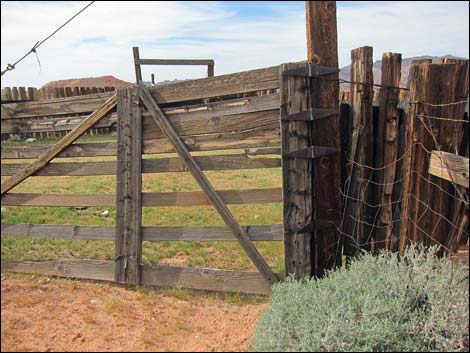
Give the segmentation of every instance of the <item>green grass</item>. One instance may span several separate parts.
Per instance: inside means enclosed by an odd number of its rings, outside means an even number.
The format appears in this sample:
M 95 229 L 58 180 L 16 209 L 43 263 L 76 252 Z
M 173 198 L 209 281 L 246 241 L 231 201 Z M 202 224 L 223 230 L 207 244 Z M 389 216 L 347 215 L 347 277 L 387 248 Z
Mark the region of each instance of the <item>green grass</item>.
M 253 266 L 237 242 L 143 242 L 143 263 L 174 263 L 194 267 L 204 267 L 240 270 L 255 270 Z M 65 258 L 112 260 L 114 256 L 114 243 L 109 241 L 93 241 L 1 236 L 1 255 L 3 260 L 22 260 L 41 261 Z M 2 222 L 44 224 L 64 224 L 113 226 L 115 222 L 115 208 L 91 207 L 80 210 L 73 207 L 13 207 L 1 206 L 6 210 L 2 214 Z M 116 183 L 116 176 L 102 176 L 70 177 L 31 177 L 16 187 L 12 192 L 37 193 L 59 193 L 76 194 L 115 193 Z M 211 206 L 193 206 L 191 207 L 144 207 L 142 211 L 142 223 L 146 226 L 221 226 L 225 224 L 217 213 Z M 209 171 L 205 173 L 216 189 L 247 189 L 281 187 L 281 169 L 270 169 L 241 170 L 233 171 Z M 189 173 L 156 173 L 143 175 L 143 192 L 199 191 L 200 188 Z M 257 225 L 282 223 L 282 204 L 241 205 L 228 206 L 242 225 Z M 256 246 L 275 271 L 284 272 L 283 242 L 257 242 Z M 114 156 L 107 157 L 65 158 L 53 160 L 55 163 L 75 161 L 96 161 L 115 160 Z M 91 142 L 110 141 L 109 137 L 85 136 L 82 141 Z M 243 153 L 239 150 L 193 153 L 199 155 Z M 144 158 L 160 158 L 174 156 L 174 154 L 145 155 Z M 45 141 L 40 139 L 36 144 L 51 144 L 59 139 L 50 138 Z M 2 146 L 25 144 L 16 142 L 2 142 Z M 107 217 L 102 217 L 101 213 L 106 208 L 111 214 Z M 8 160 L 8 163 L 25 163 L 25 160 Z M 6 177 L 2 177 L 3 184 Z

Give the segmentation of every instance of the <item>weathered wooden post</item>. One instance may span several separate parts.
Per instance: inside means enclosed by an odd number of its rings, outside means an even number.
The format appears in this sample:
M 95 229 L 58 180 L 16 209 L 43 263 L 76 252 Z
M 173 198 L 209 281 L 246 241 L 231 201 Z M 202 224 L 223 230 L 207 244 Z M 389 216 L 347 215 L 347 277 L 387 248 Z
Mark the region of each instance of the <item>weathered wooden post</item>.
M 362 249 L 370 250 L 372 236 L 373 210 L 371 206 L 373 202 L 373 186 L 370 182 L 372 176 L 373 156 L 374 143 L 373 134 L 373 54 L 373 47 L 362 47 L 351 51 L 351 83 L 350 88 L 351 102 L 350 128 L 347 169 L 348 180 L 345 186 L 344 216 L 342 222 L 342 230 L 344 234 L 344 253 L 348 256 L 354 256 Z
M 141 70 L 140 61 L 139 47 L 133 47 L 133 53 L 134 63 L 136 78 L 136 84 L 139 84 L 141 81 L 142 83 L 142 74 Z
M 212 64 L 209 64 L 207 68 L 208 70 L 208 77 L 213 77 L 214 75 L 214 63 L 210 63 Z
M 122 284 L 135 285 L 140 284 L 140 274 L 142 258 L 142 243 L 141 230 L 142 208 L 142 179 L 141 175 L 142 147 L 141 109 L 139 102 L 139 86 L 117 90 L 117 108 L 118 114 L 117 137 L 117 177 L 116 200 L 116 227 L 115 250 L 115 281 Z
M 432 150 L 440 149 L 445 152 L 455 152 L 460 144 L 461 134 L 459 129 L 455 129 L 455 124 L 460 125 L 456 115 L 456 95 L 458 84 L 458 70 L 456 64 L 439 64 L 423 63 L 413 65 L 410 70 L 410 111 L 407 124 L 407 152 L 404 164 L 405 175 L 402 208 L 402 221 L 400 239 L 400 252 L 404 251 L 405 247 L 410 241 L 424 243 L 425 245 L 436 244 L 446 245 L 450 223 L 445 220 L 449 218 L 449 197 L 452 193 L 452 185 L 446 181 L 428 175 L 429 160 Z M 468 86 L 465 97 L 468 95 Z
M 458 225 L 458 227 L 454 227 L 450 230 L 448 247 L 452 251 L 457 251 L 462 242 L 465 243 L 464 231 L 468 234 L 469 208 L 468 203 L 460 197 L 466 192 L 464 187 L 460 186 L 456 186 L 457 190 L 455 192 L 457 200 L 453 201 L 451 217 L 449 217 L 454 225 Z M 463 119 L 465 112 L 469 91 L 469 60 L 448 58 L 439 58 L 438 63 L 456 64 L 456 70 L 455 100 L 462 103 L 454 105 L 455 110 L 452 116 Z M 458 154 L 468 156 L 468 140 L 464 144 L 464 138 L 468 139 L 468 123 L 459 122 L 454 124 L 454 128 L 453 135 L 456 136 L 456 141 L 460 143 L 460 148 L 452 145 L 452 149 L 458 152 Z
M 397 154 L 398 150 L 398 125 L 399 121 L 398 117 L 399 87 L 401 76 L 401 63 L 402 59 L 401 54 L 387 52 L 382 55 L 382 70 L 380 96 L 379 94 L 380 106 L 377 133 L 377 141 L 375 162 L 376 172 L 375 197 L 376 203 L 381 205 L 378 221 L 379 226 L 375 231 L 375 246 L 374 250 L 384 249 L 391 250 L 391 246 L 393 226 L 393 211 L 392 196 L 395 182 Z
M 341 263 L 339 236 L 335 225 L 340 216 L 340 168 L 339 157 L 340 140 L 338 116 L 339 95 L 336 17 L 336 3 L 332 1 L 306 1 L 307 23 L 308 63 L 281 65 L 280 73 L 281 118 L 284 213 L 284 233 L 286 273 L 299 278 L 312 275 L 319 276 L 323 275 L 325 270 L 333 268 Z

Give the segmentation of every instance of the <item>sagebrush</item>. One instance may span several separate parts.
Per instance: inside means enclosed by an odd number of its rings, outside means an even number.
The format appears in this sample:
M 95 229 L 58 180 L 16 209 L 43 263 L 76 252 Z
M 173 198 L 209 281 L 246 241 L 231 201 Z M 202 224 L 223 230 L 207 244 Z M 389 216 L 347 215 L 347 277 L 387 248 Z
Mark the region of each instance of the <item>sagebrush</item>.
M 252 344 L 253 351 L 457 351 L 468 350 L 469 297 L 468 268 L 447 258 L 436 258 L 436 248 L 428 250 L 409 248 L 403 257 L 384 252 L 377 256 L 365 254 L 353 261 L 348 268 L 331 272 L 321 280 L 296 281 L 290 278 L 274 286 L 270 308 L 265 311 L 258 321 Z

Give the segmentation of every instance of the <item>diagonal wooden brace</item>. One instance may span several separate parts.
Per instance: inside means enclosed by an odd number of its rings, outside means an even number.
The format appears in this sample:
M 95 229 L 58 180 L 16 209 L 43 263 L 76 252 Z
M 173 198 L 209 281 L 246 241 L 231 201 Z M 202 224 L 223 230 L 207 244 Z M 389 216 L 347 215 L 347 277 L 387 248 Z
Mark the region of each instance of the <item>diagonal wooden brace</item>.
M 53 159 L 66 148 L 74 142 L 90 128 L 106 115 L 108 112 L 116 106 L 116 94 L 113 94 L 106 102 L 90 115 L 86 118 L 71 131 L 62 139 L 36 160 L 5 181 L 1 186 L 1 194 L 2 196 L 29 177 L 44 167 Z
M 188 150 L 146 87 L 141 84 L 140 96 L 141 100 L 155 121 L 162 131 L 169 139 L 174 149 L 183 160 L 187 168 L 198 183 L 210 201 L 234 235 L 248 256 L 264 278 L 270 285 L 280 281 L 270 268 L 251 241 L 247 233 L 240 225 L 219 195 L 190 154 Z

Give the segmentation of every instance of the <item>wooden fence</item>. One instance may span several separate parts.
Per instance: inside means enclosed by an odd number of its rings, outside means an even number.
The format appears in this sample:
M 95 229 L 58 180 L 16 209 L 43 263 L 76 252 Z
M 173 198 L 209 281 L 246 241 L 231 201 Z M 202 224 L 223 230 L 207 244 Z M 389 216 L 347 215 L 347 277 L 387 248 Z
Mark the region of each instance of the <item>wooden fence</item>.
M 116 87 L 46 87 L 38 90 L 37 88 L 31 87 L 4 87 L 1 93 L 2 103 L 8 103 L 18 101 L 32 101 L 76 96 L 115 91 Z
M 284 241 L 286 248 L 286 273 L 298 275 L 320 274 L 318 269 L 341 265 L 342 255 L 355 256 L 362 250 L 378 251 L 382 248 L 400 252 L 411 242 L 442 245 L 447 252 L 455 252 L 468 238 L 468 173 L 468 164 L 459 157 L 468 156 L 468 117 L 464 111 L 468 96 L 468 61 L 413 64 L 408 89 L 398 89 L 401 55 L 392 53 L 384 53 L 379 105 L 374 105 L 372 70 L 372 48 L 364 47 L 352 51 L 350 103 L 339 105 L 340 146 L 336 149 L 316 138 L 323 145 L 311 146 L 313 133 L 307 133 L 312 121 L 328 119 L 338 115 L 338 111 L 326 103 L 319 107 L 308 107 L 306 97 L 317 92 L 325 92 L 325 88 L 311 92 L 314 82 L 305 89 L 305 77 L 319 68 L 305 63 L 295 63 L 233 74 L 179 82 L 150 88 L 150 96 L 143 96 L 142 88 L 132 87 L 118 91 L 117 106 L 96 124 L 118 123 L 118 136 L 114 142 L 86 143 L 75 142 L 63 150 L 56 150 L 58 157 L 118 156 L 117 161 L 93 162 L 65 162 L 48 164 L 33 175 L 43 176 L 117 175 L 117 194 L 33 194 L 2 192 L 2 206 L 117 207 L 117 226 L 111 227 L 2 223 L 2 235 L 115 241 L 116 261 L 98 261 L 2 262 L 2 269 L 62 276 L 167 286 L 180 285 L 190 288 L 265 294 L 271 290 L 262 273 L 140 264 L 142 241 L 237 241 L 230 227 L 158 227 L 141 225 L 141 207 L 213 205 L 210 191 L 145 193 L 141 189 L 141 173 L 188 172 L 188 162 L 202 170 L 227 170 L 283 167 L 283 189 L 217 190 L 223 204 L 241 204 L 284 203 L 284 223 L 242 227 L 239 233 L 246 233 L 250 241 Z M 93 95 L 2 105 L 2 128 L 25 118 L 85 114 L 98 111 L 113 93 L 99 93 Z M 341 195 L 341 215 L 331 213 L 332 208 L 319 206 L 319 198 L 332 196 L 324 192 L 332 177 L 312 179 L 313 170 L 328 170 L 335 157 L 339 160 L 341 189 L 331 190 Z M 179 150 L 180 157 L 142 159 L 142 155 L 175 152 L 175 142 L 161 125 L 156 124 L 156 117 L 166 118 L 188 151 L 244 149 L 245 153 L 190 157 Z M 2 146 L 1 159 L 20 159 L 37 158 L 49 151 L 51 146 L 26 146 Z M 321 241 L 317 252 L 310 251 L 313 237 L 326 230 L 335 230 L 342 236 Z M 2 162 L 1 176 L 18 175 L 28 164 Z M 322 252 L 333 254 L 323 266 L 313 262 Z M 399 107 L 400 91 L 406 92 L 407 102 Z M 70 128 L 80 126 L 83 122 L 70 122 Z M 429 123 L 436 134 L 428 136 Z M 317 218 L 313 218 L 311 207 L 316 207 Z M 315 132 L 325 135 L 325 128 Z
M 21 109 L 21 103 L 35 101 L 39 102 L 35 107 L 42 107 L 42 103 L 52 105 L 54 102 L 56 106 L 61 102 L 60 98 L 84 96 L 80 101 L 75 100 L 75 105 L 81 105 L 81 102 L 94 100 L 97 96 L 107 96 L 100 93 L 111 92 L 115 91 L 115 87 L 67 87 L 45 88 L 39 90 L 31 87 L 7 87 L 2 90 L 2 104 L 9 104 L 6 106 L 10 113 L 2 114 L 2 122 L 1 139 L 4 140 L 10 139 L 17 140 L 25 139 L 31 137 L 37 138 L 56 137 L 63 136 L 84 119 L 92 110 L 88 111 L 81 109 L 75 111 L 73 107 L 64 107 L 64 109 L 55 112 L 45 109 L 40 108 L 33 112 L 32 110 L 27 114 L 17 113 L 13 113 L 17 108 L 9 103 L 20 103 L 19 110 Z M 90 129 L 87 133 L 91 135 L 109 133 L 112 131 L 116 121 L 114 116 L 114 122 L 109 121 L 98 125 L 93 129 Z M 73 104 L 73 100 L 67 101 L 63 101 L 66 105 Z M 26 104 L 25 106 L 33 108 L 35 106 Z
M 434 64 L 427 60 L 413 62 L 409 77 L 408 88 L 399 88 L 401 65 L 401 54 L 385 53 L 382 60 L 382 86 L 378 94 L 379 109 L 373 108 L 374 102 L 371 47 L 363 47 L 352 51 L 351 83 L 350 94 L 351 110 L 348 123 L 344 122 L 343 147 L 343 214 L 339 227 L 343 236 L 345 256 L 354 256 L 364 250 L 377 252 L 382 249 L 403 252 L 407 244 L 416 243 L 427 245 L 439 245 L 442 252 L 454 254 L 468 241 L 469 227 L 468 217 L 469 207 L 468 187 L 469 177 L 468 166 L 468 114 L 464 110 L 468 102 L 468 60 L 455 60 L 443 59 Z M 406 92 L 406 102 L 400 102 L 400 95 Z
M 247 72 L 188 81 L 153 87 L 151 93 L 176 131 L 190 151 L 245 149 L 245 153 L 193 157 L 202 170 L 223 170 L 269 168 L 281 168 L 281 158 L 264 157 L 263 153 L 279 153 L 280 139 L 279 116 L 279 97 L 278 93 L 256 96 L 257 90 L 275 92 L 279 85 L 279 66 Z M 141 268 L 140 283 L 163 286 L 181 285 L 190 288 L 268 294 L 271 288 L 259 273 L 209 269 L 199 269 L 158 265 L 146 265 Z M 16 123 L 19 119 L 40 116 L 57 116 L 60 120 L 64 114 L 85 114 L 96 110 L 110 97 L 111 92 L 91 95 L 34 102 L 25 102 L 2 105 L 2 129 L 5 122 Z M 140 132 L 134 131 L 133 140 L 141 149 L 134 159 L 141 167 L 141 173 L 187 172 L 183 159 L 175 157 L 150 159 L 142 159 L 141 155 L 174 152 L 174 149 L 143 106 L 137 104 L 141 122 Z M 114 280 L 115 262 L 62 260 L 42 263 L 20 262 L 2 262 L 2 269 L 91 279 Z M 119 208 L 120 195 L 112 194 L 29 194 L 9 192 L 2 195 L 2 206 L 48 206 L 73 207 L 102 206 Z M 76 226 L 75 225 L 9 224 L 2 223 L 2 235 L 63 238 L 118 241 L 115 235 L 123 233 L 113 227 Z M 235 241 L 236 239 L 227 227 L 150 227 L 141 227 L 141 241 Z M 36 176 L 118 175 L 120 180 L 127 175 L 119 161 L 77 162 L 50 163 L 37 172 Z M 117 141 L 102 143 L 74 143 L 59 153 L 59 157 L 119 156 L 121 149 L 131 145 L 123 125 L 118 131 Z M 141 193 L 141 207 L 210 205 L 210 201 L 203 192 L 173 192 Z M 282 201 L 282 190 L 278 188 L 240 190 L 217 190 L 225 204 L 249 204 L 278 203 Z M 11 176 L 23 169 L 27 164 L 5 163 L 6 159 L 36 158 L 48 150 L 50 146 L 27 146 L 6 146 L 2 148 L 2 176 Z M 242 227 L 252 241 L 283 241 L 281 224 Z M 121 123 L 125 120 L 129 95 L 135 88 L 120 90 L 117 107 L 97 124 L 114 123 L 120 115 Z M 141 174 L 133 174 L 131 185 L 139 185 Z M 240 94 L 251 93 L 251 97 L 237 98 Z M 117 190 L 120 194 L 124 189 L 118 185 Z M 216 96 L 218 101 L 206 103 Z M 134 113 L 132 121 L 140 121 Z M 135 214 L 141 213 L 140 209 L 134 209 Z

